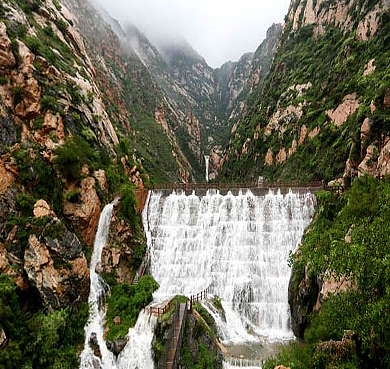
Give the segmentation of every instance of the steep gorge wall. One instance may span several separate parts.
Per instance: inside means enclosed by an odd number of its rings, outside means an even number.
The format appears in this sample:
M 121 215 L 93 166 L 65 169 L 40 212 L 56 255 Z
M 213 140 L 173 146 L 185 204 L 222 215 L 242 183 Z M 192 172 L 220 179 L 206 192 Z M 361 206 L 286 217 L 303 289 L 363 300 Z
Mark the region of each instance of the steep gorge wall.
M 331 180 L 341 177 L 340 181 L 349 181 L 350 177 L 366 173 L 381 176 L 388 174 L 389 112 L 388 96 L 390 92 L 389 69 L 389 3 L 385 1 L 352 1 L 292 1 L 276 54 L 260 96 L 253 98 L 249 108 L 250 113 L 243 117 L 232 132 L 228 146 L 225 151 L 222 169 L 222 178 L 256 178 L 259 174 L 272 179 Z

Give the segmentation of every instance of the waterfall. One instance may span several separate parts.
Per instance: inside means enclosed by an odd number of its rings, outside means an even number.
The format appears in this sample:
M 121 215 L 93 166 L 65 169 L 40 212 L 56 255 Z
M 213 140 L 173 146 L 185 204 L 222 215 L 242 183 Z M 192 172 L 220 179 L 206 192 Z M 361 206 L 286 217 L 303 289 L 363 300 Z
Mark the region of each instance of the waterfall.
M 204 158 L 205 158 L 205 162 L 206 174 L 205 179 L 206 177 L 206 182 L 209 182 L 209 156 L 206 155 Z
M 107 348 L 103 335 L 104 331 L 105 313 L 104 299 L 108 290 L 108 286 L 96 271 L 101 262 L 102 251 L 106 243 L 110 225 L 113 208 L 117 201 L 116 199 L 112 204 L 106 205 L 101 214 L 95 239 L 93 251 L 90 264 L 90 293 L 88 301 L 90 306 L 88 323 L 85 327 L 85 341 L 84 348 L 80 357 L 80 369 L 153 369 L 154 365 L 151 353 L 151 344 L 156 318 L 147 314 L 145 310 L 141 312 L 134 328 L 130 328 L 127 337 L 127 344 L 117 359 Z M 90 344 L 91 336 L 94 343 L 96 349 L 95 353 Z
M 104 300 L 108 287 L 100 275 L 96 271 L 96 267 L 100 265 L 101 261 L 102 252 L 107 240 L 113 208 L 117 201 L 117 199 L 110 204 L 106 205 L 101 213 L 95 238 L 93 251 L 90 264 L 90 292 L 88 300 L 89 306 L 89 319 L 85 329 L 85 340 L 84 349 L 81 354 L 80 358 L 81 360 L 80 369 L 103 368 L 109 368 L 113 367 L 115 361 L 114 356 L 107 348 L 103 338 L 103 326 L 105 317 Z M 94 337 L 94 344 L 99 347 L 101 358 L 95 355 L 90 345 L 91 337 Z
M 162 299 L 178 294 L 191 295 L 211 286 L 212 292 L 220 297 L 226 314 L 226 319 L 214 314 L 224 342 L 241 342 L 257 340 L 259 335 L 272 340 L 289 339 L 293 337 L 289 322 L 290 316 L 287 299 L 290 270 L 287 263 L 289 253 L 296 248 L 314 212 L 315 196 L 309 192 L 289 192 L 285 195 L 271 190 L 263 196 L 255 196 L 250 190 L 242 191 L 237 195 L 229 193 L 223 197 L 217 190 L 208 190 L 205 196 L 187 195 L 183 192 L 175 193 L 165 196 L 160 191 L 153 191 L 150 195 L 147 208 L 144 212 L 144 228 L 149 230 L 148 241 L 151 248 L 151 274 L 161 286 L 155 294 L 155 299 Z M 247 332 L 255 333 L 257 338 Z
M 140 314 L 134 328 L 130 328 L 127 337 L 128 343 L 124 349 L 120 354 L 118 358 L 118 369 L 154 369 L 154 363 L 151 351 L 151 344 L 153 337 L 155 324 L 157 320 L 157 317 L 143 310 Z

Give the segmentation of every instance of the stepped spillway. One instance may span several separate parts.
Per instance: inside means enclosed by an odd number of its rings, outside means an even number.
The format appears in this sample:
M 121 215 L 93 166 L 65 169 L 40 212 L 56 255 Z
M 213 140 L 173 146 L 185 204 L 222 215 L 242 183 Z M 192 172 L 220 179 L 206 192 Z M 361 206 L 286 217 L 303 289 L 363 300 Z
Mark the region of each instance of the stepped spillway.
M 261 196 L 256 196 L 249 190 L 239 191 L 237 196 L 229 193 L 223 196 L 216 190 L 209 190 L 204 196 L 188 195 L 183 192 L 174 192 L 168 195 L 160 191 L 152 191 L 143 214 L 144 227 L 147 231 L 148 241 L 151 251 L 150 271 L 161 287 L 155 294 L 155 299 L 163 299 L 178 294 L 191 295 L 211 286 L 211 292 L 220 297 L 226 313 L 226 319 L 215 315 L 224 342 L 243 342 L 255 339 L 249 332 L 271 339 L 287 339 L 293 337 L 290 327 L 290 317 L 287 299 L 290 270 L 287 262 L 290 252 L 296 248 L 314 212 L 315 197 L 312 193 L 304 191 L 290 191 L 284 195 L 277 191 L 271 191 Z

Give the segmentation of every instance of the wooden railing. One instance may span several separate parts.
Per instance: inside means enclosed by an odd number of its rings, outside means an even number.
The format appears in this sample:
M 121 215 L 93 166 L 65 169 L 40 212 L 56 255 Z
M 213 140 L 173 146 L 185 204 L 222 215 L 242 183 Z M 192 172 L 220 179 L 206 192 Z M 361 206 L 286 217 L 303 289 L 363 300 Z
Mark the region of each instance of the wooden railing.
M 158 306 L 151 306 L 148 308 L 149 314 L 154 314 L 160 316 L 166 313 L 172 309 L 174 305 L 174 301 L 176 301 L 172 299 L 166 301 L 162 304 Z
M 198 302 L 202 300 L 207 298 L 210 293 L 211 289 L 211 286 L 210 286 L 201 292 L 197 294 L 193 295 L 190 296 L 190 302 L 189 309 L 192 310 L 193 304 L 193 303 Z
M 168 183 L 149 186 L 149 190 L 181 190 L 204 189 L 229 189 L 262 188 L 324 188 L 323 182 L 319 181 L 307 183 L 295 182 L 263 182 L 254 182 L 232 183 Z

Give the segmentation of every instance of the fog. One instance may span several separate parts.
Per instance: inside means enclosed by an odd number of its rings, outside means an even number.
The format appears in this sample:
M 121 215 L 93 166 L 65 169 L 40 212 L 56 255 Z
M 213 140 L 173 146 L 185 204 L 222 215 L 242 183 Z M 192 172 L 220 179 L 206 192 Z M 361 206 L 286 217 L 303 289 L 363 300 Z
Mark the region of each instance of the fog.
M 124 26 L 127 22 L 131 22 L 147 35 L 154 43 L 169 42 L 179 36 L 185 38 L 199 54 L 205 58 L 209 65 L 215 68 L 229 60 L 236 61 L 245 52 L 254 51 L 265 37 L 267 29 L 274 23 L 283 22 L 284 17 L 287 13 L 290 0 L 170 0 L 94 0 L 101 3 L 106 10 Z

